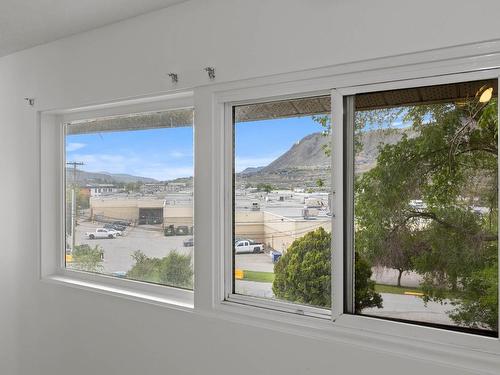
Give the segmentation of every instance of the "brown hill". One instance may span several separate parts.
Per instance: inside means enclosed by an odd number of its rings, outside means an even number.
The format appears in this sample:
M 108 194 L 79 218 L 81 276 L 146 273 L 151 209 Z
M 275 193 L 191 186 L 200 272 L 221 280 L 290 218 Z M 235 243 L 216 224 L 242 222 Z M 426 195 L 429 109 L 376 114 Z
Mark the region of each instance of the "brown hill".
M 286 152 L 265 167 L 248 168 L 236 176 L 239 183 L 249 183 L 253 184 L 268 183 L 278 187 L 284 188 L 292 186 L 297 187 L 315 187 L 318 179 L 324 180 L 325 186 L 329 186 L 330 176 L 330 159 L 325 153 L 324 145 L 328 144 L 328 138 L 321 133 L 314 133 L 305 137 L 295 144 Z M 380 145 L 397 143 L 405 133 L 411 137 L 414 133 L 409 129 L 376 129 L 359 133 L 362 150 L 356 155 L 355 164 L 355 173 L 364 173 L 376 165 Z

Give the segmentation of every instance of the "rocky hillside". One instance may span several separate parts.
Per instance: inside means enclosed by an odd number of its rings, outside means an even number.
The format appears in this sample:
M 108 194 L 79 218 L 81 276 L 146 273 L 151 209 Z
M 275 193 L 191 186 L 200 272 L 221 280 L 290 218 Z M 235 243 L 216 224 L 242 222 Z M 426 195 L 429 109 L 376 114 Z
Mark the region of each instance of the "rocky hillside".
M 317 179 L 323 179 L 325 183 L 329 181 L 330 158 L 325 153 L 324 147 L 328 142 L 328 138 L 321 133 L 314 133 L 305 137 L 295 144 L 286 152 L 268 165 L 263 167 L 248 168 L 237 176 L 246 182 L 254 183 L 259 182 L 291 184 L 300 185 L 305 183 L 314 184 Z M 408 129 L 378 129 L 364 132 L 359 135 L 363 150 L 356 155 L 355 164 L 356 173 L 364 173 L 375 166 L 378 153 L 378 146 L 384 144 L 395 144 L 402 138 L 403 134 L 410 133 Z
M 330 164 L 330 160 L 326 155 L 323 146 L 326 146 L 328 142 L 328 138 L 321 133 L 314 133 L 305 137 L 295 144 L 286 152 L 260 171 L 260 173 L 270 173 L 292 168 L 297 169 L 326 168 Z
M 412 132 L 408 129 L 379 129 L 360 133 L 362 149 L 356 156 L 355 161 L 355 173 L 362 173 L 368 171 L 376 165 L 376 160 L 379 154 L 378 147 L 385 144 L 395 144 L 401 140 L 402 136 L 406 133 L 409 137 L 413 136 Z

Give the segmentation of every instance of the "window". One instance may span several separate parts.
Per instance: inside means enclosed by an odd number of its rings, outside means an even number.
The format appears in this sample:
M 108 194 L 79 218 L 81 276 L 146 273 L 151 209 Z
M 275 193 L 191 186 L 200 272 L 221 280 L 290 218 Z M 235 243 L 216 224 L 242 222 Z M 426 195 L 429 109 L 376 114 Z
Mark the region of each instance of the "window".
M 234 139 L 233 160 L 233 264 L 233 294 L 239 296 L 247 296 L 270 300 L 279 300 L 328 310 L 331 305 L 331 234 L 330 192 L 331 188 L 330 147 L 330 95 L 314 97 L 238 105 L 233 107 L 233 135 Z
M 451 329 L 498 337 L 498 122 L 497 79 L 358 94 L 344 98 L 345 129 L 347 134 L 344 153 L 346 181 L 344 199 L 353 203 L 345 208 L 346 278 L 345 311 L 349 313 Z M 374 294 L 367 295 L 361 284 L 374 284 Z
M 65 266 L 68 270 L 88 272 L 193 290 L 193 251 L 194 247 L 193 214 L 193 109 L 181 109 L 158 112 L 150 112 L 74 121 L 65 124 L 65 247 L 66 251 Z
M 256 102 L 236 102 L 229 105 L 232 122 L 232 234 L 230 260 L 225 263 L 230 271 L 230 286 L 225 297 L 229 301 L 308 315 L 333 316 L 340 326 L 350 327 L 360 316 L 373 318 L 362 322 L 395 321 L 487 336 L 498 337 L 498 83 L 495 78 L 382 91 L 368 91 L 372 87 L 390 87 L 386 84 L 335 90 L 329 95 Z M 344 125 L 340 131 L 333 127 L 330 110 L 334 98 L 334 114 L 343 112 Z M 341 186 L 342 194 L 333 194 Z

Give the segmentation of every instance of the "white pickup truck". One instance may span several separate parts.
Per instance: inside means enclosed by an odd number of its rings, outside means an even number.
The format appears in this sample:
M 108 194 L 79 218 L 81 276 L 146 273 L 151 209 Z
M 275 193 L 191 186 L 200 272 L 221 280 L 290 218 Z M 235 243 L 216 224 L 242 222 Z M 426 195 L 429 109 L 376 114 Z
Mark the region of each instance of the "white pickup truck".
M 89 232 L 85 233 L 85 237 L 86 236 L 90 239 L 106 238 L 113 239 L 120 235 L 120 232 L 115 230 L 103 228 L 98 228 L 93 232 Z
M 235 241 L 235 252 L 236 254 L 241 253 L 262 253 L 264 250 L 264 245 L 251 240 L 241 239 L 243 240 L 239 240 Z

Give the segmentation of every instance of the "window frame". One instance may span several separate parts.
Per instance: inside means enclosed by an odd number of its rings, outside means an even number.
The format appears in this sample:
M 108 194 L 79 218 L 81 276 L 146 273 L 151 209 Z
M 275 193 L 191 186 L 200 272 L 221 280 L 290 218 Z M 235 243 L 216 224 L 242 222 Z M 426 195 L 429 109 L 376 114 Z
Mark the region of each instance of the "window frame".
M 500 74 L 498 67 L 480 69 L 476 67 L 458 68 L 458 72 L 448 73 L 454 69 L 429 63 L 430 67 L 401 72 L 399 67 L 377 70 L 367 77 L 360 77 L 359 73 L 325 77 L 321 80 L 307 80 L 256 86 L 231 88 L 215 92 L 213 103 L 219 141 L 213 146 L 220 146 L 223 151 L 215 157 L 215 168 L 222 168 L 221 174 L 214 177 L 218 180 L 217 200 L 223 204 L 218 211 L 217 233 L 222 237 L 215 240 L 214 267 L 212 271 L 216 282 L 212 306 L 217 311 L 236 314 L 245 320 L 250 319 L 284 322 L 288 327 L 305 325 L 324 330 L 331 336 L 342 334 L 355 335 L 374 335 L 375 341 L 379 340 L 408 344 L 408 337 L 415 341 L 409 346 L 417 346 L 426 343 L 423 347 L 431 347 L 438 351 L 440 344 L 460 348 L 462 357 L 470 349 L 486 353 L 500 353 L 500 338 L 491 337 L 410 323 L 386 320 L 368 316 L 344 314 L 344 251 L 334 251 L 332 257 L 332 309 L 330 319 L 318 319 L 313 313 L 298 311 L 303 305 L 281 306 L 281 302 L 232 294 L 232 164 L 232 148 L 233 144 L 232 129 L 232 106 L 320 95 L 331 92 L 332 123 L 343 121 L 343 97 L 360 92 L 379 91 L 493 78 L 498 78 Z M 344 150 L 342 127 L 332 127 L 332 190 L 333 196 L 332 247 L 344 249 L 343 236 L 335 235 L 344 230 L 343 195 L 344 184 L 343 169 L 344 160 L 334 150 Z
M 334 212 L 335 219 L 339 221 L 334 230 L 333 234 L 337 248 L 343 250 L 334 252 L 334 268 L 336 273 L 340 273 L 345 276 L 338 279 L 338 284 L 331 286 L 336 300 L 334 317 L 336 326 L 344 328 L 368 330 L 381 333 L 390 332 L 397 328 L 397 336 L 404 337 L 411 337 L 424 340 L 431 340 L 451 344 L 468 346 L 477 345 L 483 349 L 500 351 L 500 339 L 498 335 L 494 337 L 467 332 L 457 329 L 440 327 L 412 321 L 399 321 L 395 319 L 387 319 L 364 315 L 357 315 L 346 312 L 346 303 L 352 302 L 353 290 L 347 290 L 349 284 L 345 278 L 353 276 L 352 262 L 347 261 L 353 257 L 353 232 L 349 228 L 353 218 L 353 206 L 350 201 L 353 197 L 352 175 L 344 173 L 344 166 L 352 167 L 353 158 L 346 155 L 352 145 L 352 139 L 350 145 L 337 145 L 342 152 L 333 152 L 335 161 L 334 197 L 335 195 Z M 333 108 L 332 122 L 338 119 L 344 126 L 334 128 L 334 139 L 347 139 L 352 138 L 352 123 L 349 118 L 350 113 L 345 113 L 344 106 L 344 100 L 356 94 L 455 83 L 487 79 L 498 79 L 497 83 L 500 87 L 500 69 L 495 69 L 485 70 L 443 75 L 429 76 L 421 78 L 343 87 L 334 89 L 332 97 Z M 343 205 L 346 200 L 350 203 Z M 500 245 L 498 251 L 500 259 Z
M 225 168 L 224 166 L 225 177 L 224 186 L 225 184 L 226 203 L 224 208 L 226 221 L 225 225 L 224 240 L 229 245 L 224 247 L 224 301 L 248 306 L 252 306 L 274 311 L 278 311 L 328 320 L 331 320 L 332 315 L 330 309 L 325 309 L 308 305 L 289 302 L 276 299 L 269 299 L 234 293 L 234 244 L 234 225 L 234 183 L 233 179 L 234 175 L 235 150 L 234 143 L 234 108 L 239 106 L 291 99 L 297 99 L 321 96 L 331 96 L 331 90 L 328 89 L 296 94 L 275 96 L 264 98 L 239 100 L 224 102 L 225 156 Z
M 192 310 L 194 303 L 194 291 L 176 287 L 114 277 L 107 275 L 69 269 L 65 267 L 65 157 L 65 125 L 70 122 L 105 117 L 161 111 L 188 109 L 194 110 L 193 92 L 180 92 L 174 94 L 134 99 L 84 107 L 39 112 L 40 160 L 40 243 L 41 249 L 39 274 L 42 281 L 84 289 L 158 305 L 165 305 L 184 310 Z M 194 144 L 195 123 L 192 123 Z

